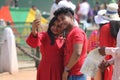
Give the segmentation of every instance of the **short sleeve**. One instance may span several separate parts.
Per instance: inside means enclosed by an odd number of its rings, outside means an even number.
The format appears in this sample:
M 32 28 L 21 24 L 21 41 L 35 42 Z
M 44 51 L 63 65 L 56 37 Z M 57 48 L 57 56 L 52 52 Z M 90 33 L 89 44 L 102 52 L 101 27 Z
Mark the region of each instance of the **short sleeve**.
M 85 33 L 81 30 L 77 30 L 77 28 L 74 32 L 73 37 L 74 38 L 73 41 L 74 44 L 79 43 L 83 44 L 81 43 L 83 43 L 85 38 Z

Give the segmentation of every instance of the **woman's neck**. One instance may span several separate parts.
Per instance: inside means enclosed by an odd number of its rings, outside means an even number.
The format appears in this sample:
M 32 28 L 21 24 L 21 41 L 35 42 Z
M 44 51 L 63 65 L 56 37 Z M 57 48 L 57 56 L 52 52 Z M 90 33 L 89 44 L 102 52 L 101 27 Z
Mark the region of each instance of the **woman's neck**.
M 73 24 L 69 24 L 67 28 L 67 32 L 69 32 L 75 27 L 75 23 L 71 23 Z

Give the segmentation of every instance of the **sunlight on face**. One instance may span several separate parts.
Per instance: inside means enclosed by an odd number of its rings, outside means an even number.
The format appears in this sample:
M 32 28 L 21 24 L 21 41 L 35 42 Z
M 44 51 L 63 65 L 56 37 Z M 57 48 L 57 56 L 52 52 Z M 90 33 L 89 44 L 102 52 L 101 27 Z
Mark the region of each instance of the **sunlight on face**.
M 62 26 L 62 29 L 64 29 L 68 28 L 68 26 L 71 22 L 72 19 L 69 17 L 63 14 L 61 15 L 59 15 L 58 18 L 58 25 Z
M 60 26 L 59 27 L 58 22 L 57 19 L 51 28 L 51 32 L 52 30 L 53 34 L 58 35 L 62 33 L 63 31 L 62 26 Z

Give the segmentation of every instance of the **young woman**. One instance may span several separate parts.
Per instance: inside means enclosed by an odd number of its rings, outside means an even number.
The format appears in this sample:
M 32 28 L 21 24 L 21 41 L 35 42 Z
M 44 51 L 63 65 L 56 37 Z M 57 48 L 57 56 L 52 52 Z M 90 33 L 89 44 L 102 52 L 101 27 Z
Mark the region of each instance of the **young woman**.
M 57 24 L 56 17 L 53 17 L 49 24 L 49 26 L 47 32 L 37 32 L 37 30 L 40 24 L 40 21 L 38 20 L 34 20 L 32 26 L 32 31 L 30 35 L 29 36 L 26 41 L 28 45 L 34 48 L 38 47 L 39 46 L 40 46 L 40 50 L 42 55 L 42 58 L 38 67 L 37 74 L 37 80 L 62 80 L 63 66 L 63 48 L 64 40 L 62 36 L 61 35 L 62 32 L 60 26 L 58 28 Z

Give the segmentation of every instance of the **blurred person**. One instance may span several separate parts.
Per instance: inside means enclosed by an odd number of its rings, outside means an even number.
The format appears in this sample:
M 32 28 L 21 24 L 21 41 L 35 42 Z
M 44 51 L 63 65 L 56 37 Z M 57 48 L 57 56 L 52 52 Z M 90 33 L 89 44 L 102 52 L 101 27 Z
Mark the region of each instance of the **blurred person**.
M 87 19 L 88 20 L 84 22 L 83 27 L 84 25 L 83 29 L 86 33 L 87 32 L 87 28 L 94 26 L 92 24 L 92 19 L 90 17 Z
M 119 53 L 120 53 L 120 28 L 119 28 L 119 31 L 117 35 L 117 41 L 116 42 L 118 43 L 116 45 L 117 47 L 114 48 L 113 47 L 102 47 L 99 49 L 99 51 L 101 55 L 105 56 L 104 55 L 106 55 L 109 54 L 113 56 L 113 60 L 112 60 L 108 62 L 108 66 L 109 64 L 111 65 L 111 64 L 114 64 L 114 71 L 113 72 L 112 80 L 119 80 L 120 79 L 120 67 L 119 67 L 120 64 L 119 61 L 120 61 L 120 56 L 119 56 Z M 118 15 L 115 16 L 118 16 L 119 15 L 120 18 L 120 0 L 118 1 Z M 120 19 L 117 17 L 118 20 Z M 120 25 L 120 22 L 119 22 L 119 25 Z M 119 26 L 120 27 L 120 26 Z
M 113 60 L 106 63 L 106 66 L 113 64 L 114 64 L 114 68 L 113 75 L 112 74 L 113 79 L 111 80 L 119 80 L 120 76 L 120 74 L 119 76 L 120 72 L 119 68 L 120 70 L 119 66 L 116 65 L 119 65 L 119 57 L 120 53 L 119 55 L 120 51 L 120 47 L 102 47 L 99 49 L 99 53 L 104 56 L 107 55 L 111 55 L 115 58 Z
M 0 73 L 7 72 L 11 73 L 9 74 L 14 74 L 18 72 L 19 72 L 18 61 L 17 56 L 16 45 L 15 36 L 13 32 L 11 27 L 5 27 L 3 32 L 3 36 L 1 36 L 1 41 L 2 45 L 0 45 L 1 50 L 0 51 Z
M 108 4 L 107 3 L 105 0 L 104 3 L 100 5 L 100 9 L 106 9 Z
M 85 30 L 86 26 L 83 25 L 86 25 L 87 20 L 89 17 L 92 17 L 91 12 L 92 11 L 93 11 L 90 6 L 89 2 L 86 0 L 82 0 L 82 2 L 80 2 L 79 7 L 79 11 L 78 9 L 77 16 L 78 14 L 80 21 L 79 19 L 80 23 L 81 25 L 82 23 L 82 27 L 85 32 Z M 89 12 L 90 12 L 90 13 L 89 14 Z M 93 18 L 91 18 L 91 19 L 92 19 Z
M 90 7 L 88 14 L 88 16 L 87 20 L 90 19 L 91 19 L 91 22 L 93 25 L 94 21 L 94 13 L 92 8 Z
M 115 3 L 110 3 L 107 7 L 107 11 L 106 12 L 103 16 L 103 18 L 111 22 L 109 22 L 109 23 L 101 27 L 100 28 L 100 40 L 99 38 L 100 42 L 100 46 L 104 46 L 108 45 L 108 47 L 112 47 L 116 46 L 116 42 L 117 34 L 118 33 L 120 24 L 118 23 L 120 23 L 120 19 L 117 11 L 118 9 L 118 5 Z
M 102 32 L 100 31 L 103 26 L 105 27 L 106 29 L 106 26 L 103 25 L 105 25 L 109 23 L 109 21 L 104 19 L 103 17 L 106 12 L 106 10 L 104 9 L 100 9 L 102 10 L 99 10 L 97 14 L 94 18 L 95 23 L 100 27 L 96 30 L 93 30 L 89 38 L 88 43 L 88 52 L 96 48 L 100 45 L 102 40 L 100 41 L 99 42 L 99 38 L 103 38 L 99 36 L 103 35 L 101 36 L 105 36 L 104 35 L 108 36 L 108 34 L 102 34 Z M 96 76 L 91 80 L 99 80 L 97 79 L 102 80 L 100 79 L 104 80 L 102 79 L 103 77 L 100 69 L 99 68 L 96 74 Z M 110 33 L 109 29 L 107 27 L 108 30 L 106 33 L 109 33 L 110 35 Z M 111 35 L 110 38 L 107 38 L 111 40 Z M 103 44 L 106 45 L 107 45 L 107 43 Z M 104 39 L 106 40 L 105 37 Z M 111 44 L 112 46 L 112 43 Z M 112 71 L 112 70 L 111 69 L 111 71 Z M 110 73 L 111 73 L 111 72 L 110 71 Z M 108 75 L 109 77 L 109 74 Z M 101 34 L 101 35 L 100 35 L 100 34 Z
M 50 12 L 50 14 L 51 12 L 50 19 L 55 15 L 53 14 L 58 8 L 63 7 L 68 7 L 73 9 L 71 10 L 75 10 L 76 7 L 75 4 L 72 3 L 71 0 L 55 0 L 55 1 L 52 6 Z
M 40 19 L 41 15 L 41 13 L 39 9 L 38 10 L 37 6 L 33 5 L 32 4 L 31 9 L 36 12 L 36 16 L 34 16 L 38 19 Z
M 112 55 L 114 58 L 115 59 L 111 61 L 113 62 L 109 61 L 107 64 L 106 62 L 106 66 L 113 64 L 114 64 L 114 68 L 112 78 L 112 80 L 119 80 L 120 78 L 120 68 L 119 64 L 120 66 L 119 60 L 120 62 L 120 47 L 102 47 L 99 49 L 99 53 L 104 56 L 107 55 Z M 119 33 L 118 32 L 118 34 L 119 34 Z M 119 39 L 119 41 L 120 41 L 120 40 Z
M 103 19 L 103 15 L 106 13 L 106 10 L 104 9 L 104 10 L 100 10 L 98 11 L 98 15 L 97 16 L 95 16 L 95 23 L 99 25 L 99 30 L 97 30 L 99 32 L 97 33 L 97 37 L 98 35 L 100 36 L 98 37 L 98 42 L 100 43 L 97 45 L 97 48 L 98 46 L 101 45 L 101 42 L 102 40 L 101 40 L 101 37 L 103 40 L 106 40 L 106 43 L 103 44 L 108 46 L 107 41 L 108 41 L 108 39 L 110 39 L 111 40 L 111 35 L 110 36 L 108 34 L 110 34 L 110 31 L 109 30 L 110 30 L 110 26 L 107 28 L 109 22 L 108 20 Z M 101 78 L 100 80 L 104 80 L 104 76 L 103 75 L 104 75 L 104 72 L 101 72 L 101 70 L 100 69 L 97 71 L 97 75 L 94 77 L 95 80 L 99 77 Z M 105 28 L 108 29 L 106 32 L 107 34 L 104 33 L 104 34 L 101 33 L 105 30 L 103 30 Z M 112 71 L 112 68 L 108 68 L 110 74 L 111 73 L 112 76 L 111 70 Z M 105 37 L 107 37 L 107 38 L 102 38 L 104 35 L 107 35 Z M 99 41 L 99 38 L 100 38 L 100 41 Z M 111 43 L 111 45 L 114 43 Z M 105 25 L 107 25 L 106 27 Z M 107 74 L 109 76 L 109 74 Z M 103 28 L 102 27 L 103 27 Z M 108 36 L 108 37 L 107 37 Z M 109 37 L 109 38 L 108 37 Z M 108 38 L 108 39 L 107 39 Z M 111 77 L 111 76 L 110 76 Z M 108 78 L 109 78 L 109 77 Z
M 87 0 L 82 0 L 82 1 L 79 5 L 80 7 L 78 11 L 78 13 L 80 17 L 80 21 L 86 21 L 88 17 L 88 13 L 90 8 L 90 5 Z
M 100 46 L 115 47 L 116 45 L 116 41 L 117 35 L 119 28 L 120 25 L 119 22 L 120 24 L 119 20 L 120 20 L 117 13 L 117 8 L 118 10 L 117 4 L 113 3 L 109 4 L 107 7 L 107 11 L 105 10 L 103 11 L 104 10 L 99 10 L 103 12 L 102 13 L 102 15 L 101 15 L 95 16 L 95 21 L 98 25 L 99 24 L 100 27 L 99 32 L 99 46 Z M 102 70 L 102 77 L 103 79 L 101 80 L 112 80 L 112 76 L 111 78 L 113 70 L 112 66 L 110 66 L 108 67 L 104 70 Z M 101 62 L 101 66 L 103 66 L 106 61 L 111 59 L 113 57 L 110 55 L 106 55 L 105 60 L 104 62 L 103 60 L 103 65 Z M 100 13 L 99 11 L 98 14 Z M 99 17 L 101 16 L 101 18 Z M 111 22 L 108 22 L 109 21 Z
M 63 51 L 64 37 L 63 39 L 61 32 L 62 34 L 62 28 L 59 26 L 57 26 L 57 21 L 56 17 L 53 17 L 50 22 L 49 25 L 47 32 L 39 32 L 37 31 L 38 27 L 42 27 L 40 25 L 40 21 L 37 19 L 33 21 L 32 27 L 32 31 L 28 37 L 26 41 L 28 45 L 32 47 L 32 48 L 36 48 L 36 47 L 40 46 L 40 50 L 42 55 L 42 58 L 39 64 L 37 71 L 37 79 L 35 80 L 62 80 L 62 74 L 64 70 L 63 63 Z
M 59 7 L 66 7 L 71 8 L 74 12 L 76 8 L 76 5 L 71 2 L 73 1 L 69 0 L 61 0 L 59 3 Z
M 17 7 L 18 7 L 18 1 L 20 0 L 14 0 L 14 6 Z
M 103 18 L 110 21 L 109 23 L 104 25 L 101 27 L 100 28 L 100 35 L 99 39 L 100 43 L 99 45 L 100 47 L 104 46 L 109 47 L 115 47 L 117 42 L 116 43 L 117 36 L 119 29 L 120 23 L 120 19 L 117 12 L 118 6 L 116 3 L 110 3 L 107 7 L 107 11 L 106 12 L 103 16 Z M 102 70 L 102 72 L 104 80 L 112 80 L 113 66 L 111 65 L 104 70 Z M 103 61 L 103 65 L 101 62 L 101 66 L 106 65 L 104 63 L 108 60 L 112 59 L 112 56 L 110 55 L 106 55 L 105 57 L 105 61 Z
M 38 8 L 34 5 L 32 5 L 31 7 L 35 12 L 37 9 Z
M 98 1 L 96 1 L 96 3 L 94 7 L 93 14 L 94 12 L 94 15 L 95 17 L 100 9 L 100 5 Z
M 79 0 L 76 5 L 75 16 L 75 18 L 80 25 L 80 17 L 78 13 L 78 11 L 80 8 L 79 4 L 80 4 Z
M 84 74 L 80 72 L 80 70 L 83 64 L 87 54 L 87 38 L 85 32 L 81 29 L 77 27 L 76 26 L 74 22 L 74 11 L 70 8 L 64 7 L 63 7 L 59 8 L 59 9 L 55 11 L 54 15 L 57 17 L 58 25 L 59 26 L 61 26 L 62 27 L 66 38 L 65 41 L 64 56 L 64 70 L 62 80 L 86 80 L 86 75 L 84 75 Z
M 53 12 L 54 14 L 55 10 L 59 9 L 58 8 L 58 3 L 62 0 L 55 0 L 51 7 L 50 12 L 50 18 L 51 20 L 54 16 Z
M 98 47 L 99 45 L 99 31 L 101 27 L 105 24 L 109 23 L 109 21 L 104 19 L 103 16 L 106 12 L 106 10 L 104 9 L 100 10 L 99 10 L 97 14 L 94 18 L 95 23 L 97 24 L 99 28 L 97 30 L 93 30 L 90 35 L 88 39 L 88 53 L 90 50 L 94 50 L 93 49 Z

